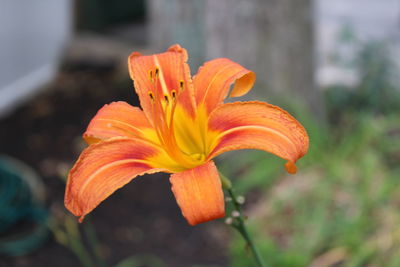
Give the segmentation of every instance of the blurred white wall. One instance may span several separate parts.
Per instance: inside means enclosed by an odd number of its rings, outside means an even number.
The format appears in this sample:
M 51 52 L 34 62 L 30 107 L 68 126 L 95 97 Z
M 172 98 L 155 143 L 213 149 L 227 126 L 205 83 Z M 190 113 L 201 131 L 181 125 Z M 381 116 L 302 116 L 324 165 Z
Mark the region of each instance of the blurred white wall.
M 0 0 L 0 116 L 4 115 L 7 111 L 13 108 L 19 102 L 33 94 L 38 88 L 51 80 L 56 73 L 60 57 L 64 46 L 71 35 L 72 23 L 72 0 Z

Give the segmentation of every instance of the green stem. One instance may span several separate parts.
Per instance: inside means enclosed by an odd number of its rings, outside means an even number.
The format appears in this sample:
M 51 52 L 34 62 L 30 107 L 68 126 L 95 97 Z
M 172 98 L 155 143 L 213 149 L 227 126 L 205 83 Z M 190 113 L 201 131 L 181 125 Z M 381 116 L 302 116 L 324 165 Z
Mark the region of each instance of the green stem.
M 92 267 L 96 266 L 91 257 L 90 254 L 84 245 L 82 241 L 79 229 L 76 221 L 69 217 L 67 217 L 65 221 L 65 226 L 66 232 L 68 236 L 68 246 L 75 254 L 79 259 L 80 262 L 82 266 L 87 267 Z
M 89 219 L 88 221 L 89 217 L 86 222 L 85 225 L 85 233 L 91 248 L 96 261 L 96 266 L 100 267 L 104 267 L 107 265 L 106 264 L 103 257 L 102 256 L 100 244 L 97 238 L 96 232 L 94 227 L 90 220 Z
M 242 212 L 241 205 L 237 200 L 238 199 L 232 187 L 232 185 L 229 179 L 220 173 L 222 184 L 224 188 L 228 192 L 230 197 L 231 197 L 235 210 L 239 212 L 239 216 L 234 218 L 235 222 L 231 226 L 236 229 L 241 235 L 244 239 L 251 250 L 259 267 L 265 267 L 267 266 L 263 260 L 250 234 L 246 227 L 245 223 L 245 219 Z

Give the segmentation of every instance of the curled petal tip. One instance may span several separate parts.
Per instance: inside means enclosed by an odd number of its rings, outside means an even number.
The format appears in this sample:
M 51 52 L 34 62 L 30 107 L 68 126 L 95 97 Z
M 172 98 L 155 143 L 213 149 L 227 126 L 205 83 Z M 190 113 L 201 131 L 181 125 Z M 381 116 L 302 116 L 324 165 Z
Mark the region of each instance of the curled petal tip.
M 293 162 L 289 161 L 285 164 L 285 167 L 288 173 L 292 174 L 296 174 L 297 172 L 297 168 L 295 164 Z
M 218 58 L 207 62 L 201 67 L 199 69 L 198 74 L 194 76 L 193 80 L 195 91 L 196 101 L 198 105 L 205 104 L 208 114 L 223 102 L 223 101 L 228 95 L 231 84 L 234 84 L 233 89 L 231 91 L 230 96 L 241 96 L 247 93 L 252 87 L 255 80 L 255 74 L 251 71 L 236 63 L 226 58 Z
M 177 52 L 181 52 L 186 49 L 182 48 L 179 44 L 175 44 L 171 46 L 170 46 L 167 51 Z
M 136 52 L 131 53 L 130 57 L 138 57 L 142 55 L 140 52 L 134 51 Z
M 183 60 L 186 62 L 188 58 L 188 54 L 186 49 L 182 47 L 178 44 L 173 44 L 175 45 L 170 46 L 167 51 L 169 52 L 173 52 L 182 54 L 183 56 Z
M 256 80 L 256 75 L 255 73 L 251 71 L 246 70 L 242 72 L 246 73 L 245 74 L 236 80 L 236 82 L 230 94 L 230 97 L 239 97 L 244 95 L 251 90 Z

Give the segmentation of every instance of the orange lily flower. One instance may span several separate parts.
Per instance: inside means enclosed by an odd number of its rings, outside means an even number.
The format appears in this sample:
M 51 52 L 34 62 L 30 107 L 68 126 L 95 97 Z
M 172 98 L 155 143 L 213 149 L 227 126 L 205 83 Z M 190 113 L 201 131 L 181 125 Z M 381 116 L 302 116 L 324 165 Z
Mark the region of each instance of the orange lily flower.
M 140 175 L 158 172 L 172 173 L 170 180 L 175 197 L 184 217 L 192 225 L 223 217 L 225 213 L 224 198 L 218 171 L 212 159 L 224 152 L 240 149 L 260 149 L 274 154 L 286 160 L 285 167 L 289 173 L 296 173 L 295 162 L 307 152 L 309 140 L 306 132 L 300 123 L 284 110 L 270 104 L 256 101 L 248 102 L 222 103 L 228 94 L 231 84 L 235 84 L 228 96 L 237 97 L 246 94 L 252 87 L 255 80 L 255 74 L 229 59 L 219 58 L 206 62 L 192 80 L 187 62 L 187 51 L 178 45 L 174 45 L 165 52 L 159 54 L 144 56 L 137 52 L 132 53 L 128 59 L 129 70 L 143 110 L 123 102 L 114 102 L 101 108 L 92 120 L 83 136 L 89 145 L 82 153 L 69 174 L 65 197 L 65 206 L 82 221 L 85 216 L 115 191 Z

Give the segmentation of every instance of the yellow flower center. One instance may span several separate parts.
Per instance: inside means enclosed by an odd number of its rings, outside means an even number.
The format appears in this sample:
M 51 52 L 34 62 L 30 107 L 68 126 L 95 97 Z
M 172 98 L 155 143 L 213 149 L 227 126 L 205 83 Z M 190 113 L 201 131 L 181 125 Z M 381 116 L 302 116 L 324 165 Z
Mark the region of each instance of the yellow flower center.
M 154 129 L 146 133 L 146 137 L 154 143 L 158 144 L 162 148 L 163 152 L 150 160 L 155 163 L 155 168 L 161 168 L 171 172 L 180 172 L 201 165 L 205 162 L 210 151 L 210 134 L 208 130 L 208 120 L 205 110 L 203 106 L 197 108 L 195 118 L 192 118 L 178 101 L 180 95 L 185 88 L 184 80 L 180 80 L 178 90 L 168 90 L 163 79 L 162 72 L 157 67 L 154 72 L 149 70 L 149 78 L 155 86 L 149 92 L 149 97 L 152 104 L 152 117 Z

